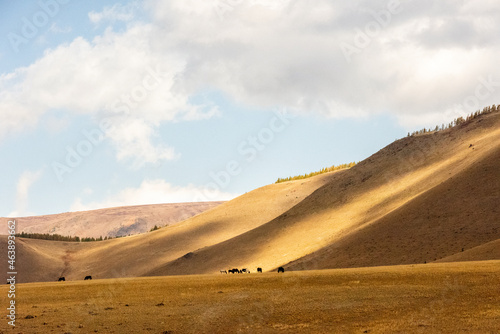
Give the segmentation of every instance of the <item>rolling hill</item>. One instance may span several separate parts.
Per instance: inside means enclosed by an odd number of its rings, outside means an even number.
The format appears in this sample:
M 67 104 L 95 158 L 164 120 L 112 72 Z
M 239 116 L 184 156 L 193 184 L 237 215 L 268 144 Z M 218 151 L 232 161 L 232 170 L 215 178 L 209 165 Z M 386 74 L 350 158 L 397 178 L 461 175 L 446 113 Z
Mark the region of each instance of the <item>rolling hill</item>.
M 463 126 L 440 132 L 402 139 L 388 146 L 351 169 L 334 173 L 327 183 L 298 204 L 272 221 L 238 237 L 199 251 L 189 258 L 180 258 L 148 273 L 156 275 L 191 273 L 207 273 L 217 266 L 224 268 L 232 265 L 253 267 L 261 266 L 268 270 L 284 265 L 290 270 L 354 267 L 432 262 L 490 242 L 500 238 L 500 215 L 497 208 L 500 203 L 500 117 L 498 113 L 486 115 Z
M 266 272 L 283 265 L 288 270 L 303 270 L 424 263 L 443 261 L 484 260 L 500 259 L 497 249 L 500 236 L 500 112 L 480 115 L 471 121 L 447 130 L 409 137 L 396 141 L 350 169 L 323 174 L 312 178 L 269 185 L 255 190 L 182 222 L 150 233 L 93 243 L 71 243 L 18 239 L 20 281 L 24 282 L 54 280 L 61 274 L 70 280 L 80 279 L 89 274 L 99 278 L 217 273 L 221 269 L 236 267 L 263 268 Z

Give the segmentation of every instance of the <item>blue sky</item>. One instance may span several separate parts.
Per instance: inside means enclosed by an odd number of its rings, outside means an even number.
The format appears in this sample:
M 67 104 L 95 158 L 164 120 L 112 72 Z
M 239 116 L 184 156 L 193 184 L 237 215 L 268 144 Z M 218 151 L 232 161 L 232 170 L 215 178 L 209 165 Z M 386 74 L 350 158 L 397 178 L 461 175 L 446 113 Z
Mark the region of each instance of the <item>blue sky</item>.
M 409 131 L 440 124 L 499 101 L 499 7 L 498 1 L 351 1 L 319 0 L 313 3 L 299 0 L 204 1 L 187 0 L 103 1 L 42 0 L 38 1 L 0 1 L 0 174 L 0 216 L 38 215 L 125 205 L 214 200 L 227 200 L 280 178 L 313 171 L 330 166 L 364 159 Z

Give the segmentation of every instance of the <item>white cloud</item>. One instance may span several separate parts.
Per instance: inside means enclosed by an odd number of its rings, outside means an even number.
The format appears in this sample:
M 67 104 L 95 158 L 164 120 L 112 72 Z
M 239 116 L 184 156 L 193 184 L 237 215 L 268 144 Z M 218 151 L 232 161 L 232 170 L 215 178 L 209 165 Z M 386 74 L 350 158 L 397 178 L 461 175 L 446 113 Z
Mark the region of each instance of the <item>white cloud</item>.
M 100 202 L 83 203 L 81 198 L 77 198 L 71 206 L 71 211 L 82 211 L 113 207 L 137 205 L 173 203 L 207 201 L 214 201 L 229 200 L 235 198 L 237 194 L 228 193 L 217 189 L 204 187 L 197 187 L 193 185 L 189 185 L 184 187 L 174 186 L 162 180 L 146 180 L 137 188 L 127 188 L 115 194 Z
M 500 48 L 496 37 L 500 31 L 500 24 L 496 18 L 500 11 L 500 5 L 489 1 L 481 11 L 482 3 L 467 1 L 459 3 L 446 1 L 436 5 L 433 1 L 402 2 L 395 13 L 387 17 L 389 0 L 348 2 L 320 0 L 312 4 L 305 1 L 288 0 L 276 7 L 259 5 L 249 2 L 218 2 L 214 3 L 182 0 L 167 1 L 152 0 L 148 2 L 155 19 L 155 28 L 164 32 L 165 39 L 157 44 L 172 47 L 172 42 L 177 42 L 174 48 L 186 56 L 187 62 L 181 81 L 190 90 L 209 84 L 223 91 L 241 103 L 261 107 L 281 106 L 304 113 L 315 113 L 330 117 L 355 117 L 383 112 L 393 114 L 405 125 L 414 126 L 436 118 L 474 92 L 478 77 L 492 74 L 500 82 L 500 70 L 495 64 Z M 357 47 L 360 51 L 352 56 L 352 62 L 347 62 L 340 48 L 342 41 L 354 45 L 360 33 L 365 34 L 367 28 L 378 24 L 378 31 L 369 38 L 366 47 Z M 489 98 L 480 101 L 481 106 L 499 102 L 500 92 L 498 88 Z M 430 117 L 418 118 L 423 112 Z M 445 30 L 437 35 L 440 26 Z M 377 22 L 384 19 L 387 24 Z
M 123 160 L 133 157 L 135 161 L 154 162 L 176 158 L 173 150 L 166 145 L 153 145 L 151 140 L 162 122 L 215 116 L 213 105 L 207 111 L 202 107 L 190 104 L 188 93 L 179 88 L 174 89 L 176 77 L 182 73 L 186 62 L 177 55 L 159 54 L 150 49 L 151 25 L 136 25 L 123 34 L 116 34 L 111 29 L 91 42 L 79 37 L 67 45 L 62 45 L 55 49 L 46 51 L 44 57 L 28 67 L 0 76 L 0 114 L 2 118 L 0 125 L 0 133 L 4 135 L 30 127 L 35 127 L 40 117 L 53 110 L 63 110 L 70 115 L 87 114 L 99 121 L 103 119 L 111 120 L 114 129 L 109 135 L 117 149 L 117 158 Z
M 117 159 L 150 162 L 177 158 L 176 152 L 166 143 L 155 143 L 157 131 L 163 122 L 200 120 L 220 115 L 216 104 L 197 105 L 191 102 L 192 97 L 206 90 L 221 92 L 243 105 L 261 108 L 279 107 L 298 112 L 319 114 L 325 117 L 359 117 L 380 113 L 394 114 L 402 124 L 413 127 L 449 116 L 455 105 L 474 93 L 479 77 L 491 76 L 500 82 L 500 69 L 497 65 L 500 44 L 497 37 L 500 30 L 500 3 L 496 1 L 442 1 L 438 3 L 429 0 L 401 2 L 397 13 L 386 16 L 388 0 L 360 0 L 351 2 L 324 0 L 314 1 L 282 0 L 278 2 L 259 0 L 245 2 L 184 0 L 148 1 L 108 7 L 99 13 L 91 12 L 88 17 L 95 23 L 120 20 L 127 21 L 127 29 L 121 34 L 109 29 L 91 41 L 79 38 L 46 52 L 43 57 L 31 65 L 0 76 L 0 133 L 5 136 L 9 132 L 37 126 L 38 118 L 51 110 L 63 110 L 68 113 L 91 115 L 97 120 L 107 117 L 116 118 L 116 130 L 108 135 L 117 149 Z M 387 21 L 370 33 L 372 37 L 347 61 L 340 47 L 341 43 L 355 44 L 361 34 L 367 34 L 367 27 L 376 27 L 378 20 Z M 143 9 L 150 13 L 152 22 L 134 24 L 135 11 Z M 500 86 L 480 102 L 480 106 L 498 103 L 500 99 Z M 223 13 L 215 4 L 225 4 Z
M 131 3 L 124 5 L 118 3 L 112 6 L 108 6 L 104 8 L 102 12 L 97 12 L 93 11 L 88 14 L 90 21 L 95 24 L 98 24 L 104 21 L 114 22 L 119 21 L 131 21 L 134 17 L 134 12 L 138 9 L 138 4 L 135 2 L 131 2 Z
M 10 213 L 8 217 L 17 217 L 29 215 L 29 213 L 27 210 L 29 195 L 29 191 L 33 184 L 42 176 L 43 170 L 32 172 L 34 171 L 24 171 L 21 175 L 19 179 L 17 184 L 16 201 L 16 210 Z
M 179 156 L 173 148 L 163 145 L 152 145 L 152 138 L 155 137 L 154 129 L 145 121 L 141 119 L 134 119 L 126 118 L 121 121 L 115 120 L 114 127 L 106 134 L 117 145 L 117 160 L 128 160 L 132 159 L 133 163 L 133 168 L 139 168 L 148 163 L 157 163 L 164 160 L 172 160 Z

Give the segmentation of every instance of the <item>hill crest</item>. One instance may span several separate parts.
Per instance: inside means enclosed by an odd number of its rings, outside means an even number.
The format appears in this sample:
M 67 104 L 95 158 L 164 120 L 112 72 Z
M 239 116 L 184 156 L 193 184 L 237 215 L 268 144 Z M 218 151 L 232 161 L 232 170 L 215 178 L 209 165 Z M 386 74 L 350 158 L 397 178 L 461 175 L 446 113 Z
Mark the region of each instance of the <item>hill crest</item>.
M 49 234 L 58 234 L 64 236 L 93 237 L 95 238 L 125 236 L 149 232 L 154 226 L 161 227 L 175 224 L 211 209 L 223 203 L 214 201 L 215 202 L 175 203 L 129 206 L 108 208 L 86 211 L 79 211 L 48 215 L 11 218 L 0 218 L 3 221 L 16 218 L 17 232 Z M 7 234 L 7 224 L 2 224 L 0 234 Z

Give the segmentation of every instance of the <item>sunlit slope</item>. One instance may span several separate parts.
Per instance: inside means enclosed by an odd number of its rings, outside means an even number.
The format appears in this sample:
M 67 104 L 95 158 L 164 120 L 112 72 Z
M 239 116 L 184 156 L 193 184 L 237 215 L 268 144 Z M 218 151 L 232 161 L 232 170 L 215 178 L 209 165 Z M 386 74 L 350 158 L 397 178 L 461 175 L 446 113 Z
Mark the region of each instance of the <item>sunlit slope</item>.
M 152 275 L 208 273 L 231 267 L 263 267 L 265 271 L 296 261 L 288 267 L 296 269 L 326 268 L 385 264 L 420 263 L 451 255 L 463 248 L 470 248 L 500 238 L 499 201 L 500 118 L 498 113 L 485 115 L 464 126 L 429 135 L 405 138 L 395 142 L 353 168 L 333 174 L 329 182 L 289 210 L 270 222 L 236 237 L 159 267 L 148 273 Z
M 36 265 L 29 270 L 23 270 L 23 276 L 18 278 L 23 282 L 54 280 L 62 273 L 68 280 L 81 279 L 87 275 L 100 278 L 140 276 L 163 264 L 189 253 L 233 238 L 272 220 L 298 203 L 315 190 L 328 182 L 333 174 L 329 174 L 303 181 L 269 185 L 255 190 L 178 224 L 145 234 L 98 242 L 84 243 L 70 243 L 52 242 L 29 239 L 17 239 L 30 246 L 29 253 L 24 249 L 17 250 L 27 258 L 34 256 L 43 260 L 39 263 L 49 263 L 53 270 L 49 272 L 41 265 Z

